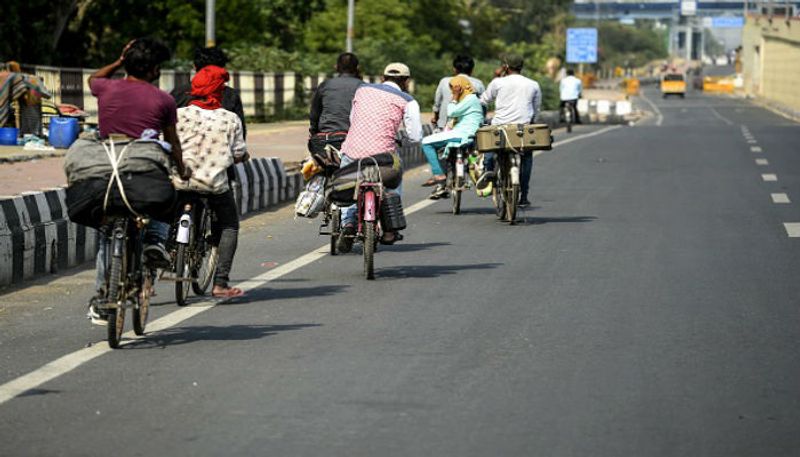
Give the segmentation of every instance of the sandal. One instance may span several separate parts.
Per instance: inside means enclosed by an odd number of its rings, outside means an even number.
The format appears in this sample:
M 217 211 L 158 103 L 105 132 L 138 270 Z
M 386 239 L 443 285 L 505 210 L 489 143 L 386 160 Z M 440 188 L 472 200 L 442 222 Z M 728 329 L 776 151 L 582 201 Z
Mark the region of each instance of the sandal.
M 444 184 L 446 181 L 446 177 L 438 178 L 435 177 L 437 176 L 433 176 L 422 184 L 422 187 L 430 187 L 435 185 Z
M 379 239 L 380 244 L 387 245 L 393 245 L 395 242 L 403 240 L 403 235 L 397 232 L 387 232 L 389 233 L 384 233 L 380 240 Z M 386 236 L 390 233 L 394 234 L 393 235 L 392 238 L 387 240 Z
M 212 289 L 212 297 L 217 298 L 232 298 L 244 296 L 244 291 L 238 288 L 232 287 L 225 287 L 222 292 L 214 292 Z

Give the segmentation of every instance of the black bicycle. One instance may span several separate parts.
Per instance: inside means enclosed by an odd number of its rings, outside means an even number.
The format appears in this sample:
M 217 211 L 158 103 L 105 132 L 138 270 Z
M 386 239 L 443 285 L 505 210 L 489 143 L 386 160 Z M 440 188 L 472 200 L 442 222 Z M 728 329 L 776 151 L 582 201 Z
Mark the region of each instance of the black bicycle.
M 493 202 L 496 210 L 497 217 L 502 220 L 507 222 L 511 225 L 515 225 L 520 195 L 520 176 L 521 154 L 517 151 L 513 149 L 504 149 L 495 152 L 495 178 L 492 193 Z
M 149 222 L 146 218 L 139 216 L 115 217 L 109 224 L 110 230 L 110 242 L 104 260 L 106 268 L 105 282 L 106 302 L 101 308 L 107 317 L 107 338 L 110 348 L 118 348 L 123 334 L 126 309 L 132 309 L 133 328 L 136 335 L 144 335 L 149 312 L 150 297 L 153 289 L 156 272 L 143 266 L 143 245 L 142 236 L 144 226 Z
M 216 245 L 212 243 L 212 236 L 211 227 L 213 214 L 200 194 L 186 193 L 180 216 L 173 228 L 173 243 L 172 250 L 174 280 L 176 301 L 179 306 L 186 306 L 190 287 L 196 295 L 201 296 L 207 292 L 215 274 L 218 260 L 218 250 Z
M 461 146 L 443 149 L 441 156 L 445 161 L 447 181 L 446 182 L 446 189 L 450 195 L 452 203 L 452 211 L 454 215 L 459 215 L 461 211 L 462 194 L 464 190 L 469 188 L 471 179 L 473 186 L 477 181 L 477 153 L 475 152 L 474 141 Z

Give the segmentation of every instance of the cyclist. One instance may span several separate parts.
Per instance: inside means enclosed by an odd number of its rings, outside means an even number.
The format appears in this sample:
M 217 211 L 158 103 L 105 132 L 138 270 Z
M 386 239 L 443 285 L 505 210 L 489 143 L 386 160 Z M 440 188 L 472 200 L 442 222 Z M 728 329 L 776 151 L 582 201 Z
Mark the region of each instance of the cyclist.
M 457 146 L 467 143 L 481 125 L 484 117 L 483 107 L 474 92 L 471 80 L 461 74 L 450 79 L 449 86 L 452 96 L 452 101 L 446 109 L 449 118 L 455 119 L 456 123 L 453 129 L 426 136 L 422 141 L 422 149 L 431 167 L 437 187 L 433 190 L 430 199 L 438 199 L 446 195 L 446 176 L 438 157 L 437 150 L 442 147 Z
M 448 113 L 448 106 L 452 100 L 451 89 L 449 86 L 451 79 L 456 76 L 464 76 L 470 81 L 473 93 L 479 98 L 485 90 L 483 82 L 479 79 L 471 76 L 475 65 L 474 61 L 470 56 L 464 55 L 457 55 L 452 62 L 453 66 L 453 76 L 444 77 L 440 81 L 436 89 L 433 108 L 433 117 L 431 121 L 435 126 L 437 130 L 444 130 L 447 125 L 448 119 L 452 117 Z M 423 187 L 431 186 L 438 184 L 434 177 L 423 183 Z
M 175 102 L 169 95 L 151 84 L 160 77 L 160 64 L 169 59 L 170 53 L 164 44 L 152 38 L 141 38 L 128 43 L 117 60 L 93 73 L 88 80 L 92 94 L 97 97 L 100 138 L 107 138 L 111 133 L 135 139 L 139 138 L 149 130 L 160 132 L 171 149 L 171 156 L 179 174 L 184 178 L 191 176 L 191 171 L 183 165 L 181 144 L 176 132 L 177 112 Z M 152 267 L 164 267 L 170 265 L 170 258 L 164 245 L 169 229 L 168 224 L 152 219 L 145 231 L 145 261 Z M 100 314 L 98 306 L 104 298 L 105 262 L 107 240 L 101 240 L 96 261 L 97 270 L 96 287 L 97 294 L 90 302 L 88 316 L 96 323 L 103 325 L 105 316 Z M 122 79 L 111 79 L 112 75 L 124 66 L 126 77 Z
M 521 56 L 510 54 L 503 58 L 501 67 L 494 71 L 497 77 L 493 79 L 481 97 L 481 102 L 488 106 L 491 102 L 495 102 L 495 113 L 491 125 L 517 124 L 527 124 L 533 122 L 541 107 L 541 90 L 539 84 L 533 80 L 521 75 L 524 61 Z M 529 182 L 532 174 L 533 162 L 532 152 L 522 152 L 520 176 L 521 185 L 519 207 L 526 207 L 530 205 L 528 198 Z M 484 174 L 476 185 L 480 188 L 494 176 L 494 154 L 487 153 L 484 160 Z
M 193 63 L 195 72 L 198 72 L 208 65 L 212 65 L 224 68 L 229 61 L 228 57 L 223 50 L 217 47 L 208 47 L 206 48 L 197 48 L 194 53 Z M 236 114 L 240 120 L 242 127 L 242 134 L 245 141 L 247 137 L 247 131 L 243 106 L 239 90 L 230 87 L 226 85 L 223 92 L 222 105 L 223 108 Z M 191 90 L 191 82 L 187 85 L 177 87 L 170 93 L 175 100 L 178 108 L 186 107 L 192 99 Z M 232 164 L 227 170 L 227 175 L 231 185 L 238 185 L 237 177 L 235 172 L 235 168 Z
M 230 271 L 238 242 L 239 218 L 233 194 L 225 172 L 231 165 L 248 159 L 242 124 L 237 115 L 223 108 L 224 94 L 229 75 L 224 68 L 213 65 L 206 65 L 192 78 L 191 99 L 186 107 L 178 109 L 178 133 L 183 149 L 183 160 L 193 171 L 193 175 L 189 180 L 176 183 L 176 189 L 197 192 L 205 197 L 209 208 L 213 213 L 211 245 L 218 246 L 219 257 L 211 296 L 223 298 L 237 297 L 245 294 L 242 290 L 228 285 Z
M 310 123 L 308 149 L 311 154 L 318 156 L 323 155 L 325 146 L 329 144 L 340 150 L 350 127 L 350 115 L 353 98 L 356 91 L 363 83 L 359 76 L 359 60 L 355 54 L 346 52 L 338 56 L 335 69 L 338 74 L 335 78 L 324 80 L 316 90 L 312 98 L 309 116 Z
M 582 92 L 582 83 L 580 79 L 576 77 L 573 69 L 567 69 L 567 76 L 562 79 L 559 84 L 560 94 L 560 109 L 562 113 L 565 104 L 569 103 L 573 112 L 573 117 L 577 125 L 581 122 L 577 108 L 577 101 L 580 97 Z
M 409 141 L 418 142 L 422 139 L 422 129 L 419 104 L 407 91 L 410 75 L 409 67 L 402 63 L 389 63 L 383 73 L 383 82 L 379 84 L 363 84 L 357 90 L 353 99 L 349 132 L 342 146 L 342 156 L 341 167 L 363 158 L 387 152 L 394 152 L 396 148 L 395 142 L 400 124 L 404 124 Z M 342 211 L 342 233 L 347 236 L 340 236 L 336 248 L 341 252 L 349 252 L 352 246 L 357 214 L 357 207 L 353 205 Z M 387 245 L 402 238 L 398 233 L 384 233 L 381 241 Z M 394 191 L 402 193 L 402 184 Z

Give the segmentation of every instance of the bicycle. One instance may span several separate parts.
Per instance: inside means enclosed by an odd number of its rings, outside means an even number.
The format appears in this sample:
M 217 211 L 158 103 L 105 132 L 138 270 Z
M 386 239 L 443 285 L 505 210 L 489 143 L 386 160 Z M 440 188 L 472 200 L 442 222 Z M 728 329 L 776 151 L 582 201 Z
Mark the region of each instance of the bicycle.
M 566 131 L 571 134 L 574 121 L 575 111 L 575 101 L 565 101 L 561 110 L 561 115 L 566 125 Z
M 446 188 L 450 195 L 452 202 L 452 211 L 455 216 L 461 214 L 462 191 L 469 188 L 468 176 L 472 181 L 474 185 L 477 181 L 477 165 L 476 163 L 477 155 L 475 151 L 474 141 L 463 145 L 451 148 L 445 147 L 442 152 L 441 156 L 446 162 L 447 175 Z
M 107 340 L 110 348 L 118 348 L 122 337 L 126 309 L 132 309 L 133 327 L 135 334 L 139 336 L 144 334 L 149 312 L 150 299 L 155 277 L 155 271 L 144 267 L 142 260 L 143 252 L 142 231 L 148 220 L 141 216 L 124 216 L 115 218 L 109 223 L 111 234 L 110 241 L 104 260 L 106 267 L 105 283 L 106 303 L 102 307 L 107 317 Z
M 520 175 L 521 155 L 519 151 L 509 148 L 495 152 L 495 183 L 492 190 L 492 197 L 496 212 L 498 218 L 509 223 L 511 225 L 515 225 L 520 193 Z
M 218 258 L 218 248 L 211 243 L 211 230 L 212 214 L 200 194 L 188 193 L 181 214 L 173 229 L 173 266 L 172 270 L 174 274 L 176 302 L 180 306 L 186 306 L 190 287 L 196 295 L 203 296 L 207 291 L 213 279 L 216 270 Z

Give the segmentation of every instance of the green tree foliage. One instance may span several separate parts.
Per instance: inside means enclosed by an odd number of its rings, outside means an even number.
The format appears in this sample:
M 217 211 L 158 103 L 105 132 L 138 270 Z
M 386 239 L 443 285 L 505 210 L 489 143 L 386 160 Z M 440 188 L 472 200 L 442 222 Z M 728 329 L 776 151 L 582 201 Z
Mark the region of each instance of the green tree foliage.
M 651 23 L 644 21 L 640 21 L 635 25 L 629 25 L 612 22 L 601 22 L 598 32 L 600 65 L 606 67 L 636 67 L 641 66 L 655 59 L 667 57 L 667 42 L 665 34 L 653 28 Z

